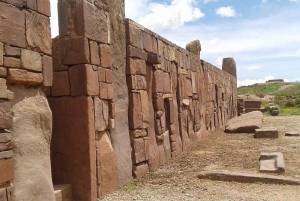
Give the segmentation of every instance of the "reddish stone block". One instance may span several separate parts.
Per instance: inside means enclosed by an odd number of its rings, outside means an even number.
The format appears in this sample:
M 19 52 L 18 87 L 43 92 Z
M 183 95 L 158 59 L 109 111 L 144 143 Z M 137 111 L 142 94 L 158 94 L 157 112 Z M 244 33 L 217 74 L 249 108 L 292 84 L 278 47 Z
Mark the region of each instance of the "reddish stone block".
M 129 45 L 127 45 L 127 51 L 126 53 L 128 57 L 137 58 L 141 59 L 146 61 L 147 59 L 147 54 L 146 52 L 139 49 L 133 46 Z
M 163 93 L 164 91 L 164 80 L 163 80 L 164 78 L 163 71 L 159 70 L 156 70 L 154 73 L 154 79 L 152 87 L 153 87 L 152 89 L 153 93 Z
M 193 96 L 192 89 L 192 84 L 190 79 L 185 79 L 185 92 L 186 96 L 184 97 L 192 97 Z
M 109 115 L 111 119 L 115 119 L 115 103 L 112 101 L 110 101 L 109 104 Z
M 146 75 L 146 62 L 144 60 L 129 58 L 127 58 L 127 62 L 126 73 L 128 75 Z
M 78 37 L 76 38 L 71 38 L 65 39 L 61 41 L 61 60 L 62 64 L 67 65 L 85 64 L 90 63 L 90 59 L 89 44 L 87 38 L 83 37 Z
M 107 98 L 108 100 L 112 100 L 114 97 L 114 92 L 113 85 L 111 84 L 107 84 Z
M 141 93 L 129 93 L 129 109 L 128 113 L 129 117 L 129 128 L 133 130 L 136 129 L 141 128 L 139 129 L 143 128 L 142 109 L 140 94 Z
M 142 39 L 143 43 L 143 47 L 145 51 L 146 50 L 148 52 L 153 52 L 152 41 L 151 37 L 148 33 L 144 32 L 142 36 L 143 36 L 143 41 Z
M 90 52 L 91 60 L 91 64 L 96 65 L 100 65 L 100 58 L 99 55 L 100 57 L 99 53 L 100 55 L 99 51 L 99 47 L 98 43 L 94 41 L 91 41 L 89 42 L 90 46 Z
M 20 59 L 13 57 L 4 57 L 3 60 L 3 65 L 6 67 L 15 68 L 19 68 L 21 67 L 21 63 Z
M 1 32 L 0 37 L 0 41 L 4 43 L 16 46 L 25 48 L 26 47 L 25 34 L 25 16 L 24 12 L 15 7 L 5 3 L 1 2 L 0 3 L 0 12 L 3 17 L 0 18 L 0 28 Z
M 21 51 L 20 48 L 14 47 L 7 45 L 5 45 L 5 54 L 6 56 L 19 57 L 21 55 Z
M 0 136 L 0 152 L 10 150 L 14 149 L 13 148 L 13 144 L 11 140 L 11 134 L 9 133 L 1 133 Z
M 44 53 L 48 55 L 52 55 L 52 43 L 50 26 L 49 19 L 47 16 L 42 15 L 35 12 L 25 12 L 26 14 L 26 39 L 29 46 L 34 48 L 38 48 Z
M 52 57 L 51 57 L 44 55 L 42 58 L 43 72 L 42 70 L 43 76 L 43 86 L 52 86 L 53 76 L 53 70 Z
M 133 156 L 133 160 L 134 164 L 137 164 L 146 160 L 145 143 L 143 138 L 137 138 L 139 139 L 134 139 L 132 140 Z
M 107 97 L 108 93 L 108 84 L 106 83 L 101 82 L 99 83 L 100 91 L 100 96 L 98 96 L 102 99 L 108 99 L 108 95 Z
M 6 183 L 4 182 L 12 181 L 14 178 L 14 159 L 6 159 L 8 160 L 3 159 L 1 160 L 0 161 L 0 183 Z
M 3 101 L 0 101 L 0 129 L 9 129 L 13 127 L 13 120 L 12 107 L 10 102 L 5 101 L 1 100 Z
M 171 93 L 171 86 L 170 77 L 168 73 L 163 73 L 163 81 L 164 93 Z
M 67 71 L 61 71 L 59 72 L 54 72 L 53 75 L 53 84 L 51 88 L 51 92 L 52 96 L 69 96 L 70 94 L 69 74 L 69 72 Z
M 96 97 L 94 100 L 95 110 L 95 130 L 98 131 L 104 131 L 108 128 L 109 116 L 109 110 L 108 101 L 100 100 L 100 99 Z
M 0 42 L 0 64 L 2 67 L 3 63 L 3 59 L 4 51 L 4 47 L 3 43 Z
M 160 97 L 156 97 L 154 104 L 154 110 L 157 111 L 165 111 L 164 104 L 164 100 L 162 96 Z
M 69 73 L 71 88 L 71 95 L 73 96 L 86 95 L 91 95 L 91 96 L 95 95 L 99 95 L 99 91 L 98 72 L 94 71 L 93 67 L 90 65 L 86 65 L 80 64 L 82 65 L 77 65 L 72 67 L 69 69 Z
M 147 137 L 147 135 L 148 135 L 146 130 L 138 129 L 136 130 L 130 130 L 129 133 L 131 138 L 136 138 Z
M 23 0 L 6 0 L 5 2 L 9 4 L 12 4 L 13 5 L 21 8 L 24 7 L 25 3 Z
M 150 123 L 150 114 L 148 95 L 146 91 L 140 91 L 141 102 L 142 108 L 143 124 L 144 128 L 148 128 Z
M 111 69 L 106 69 L 105 72 L 105 79 L 106 83 L 110 83 L 109 84 L 113 83 L 113 73 Z
M 50 7 L 50 0 L 37 0 L 37 8 L 38 12 L 45 15 L 49 17 L 51 16 Z
M 106 69 L 105 69 L 101 67 L 99 67 L 98 70 L 98 76 L 99 82 L 106 82 Z
M 133 90 L 145 90 L 147 89 L 147 85 L 145 77 L 140 75 L 135 75 L 133 76 L 127 76 L 128 89 Z
M 112 66 L 112 59 L 111 50 L 110 46 L 105 44 L 101 44 L 100 47 L 100 55 L 101 67 L 107 68 L 111 68 Z
M 143 48 L 143 40 L 142 32 L 138 27 L 133 25 L 133 24 L 127 22 L 126 25 L 126 41 L 127 45 L 131 45 L 136 47 L 140 49 L 141 51 Z
M 26 5 L 29 9 L 34 10 L 36 11 L 37 9 L 37 4 L 36 0 L 27 0 L 26 2 L 27 4 Z
M 141 163 L 143 164 L 135 165 L 133 167 L 133 176 L 136 178 L 138 178 L 144 175 L 149 171 L 149 167 L 147 163 Z
M 86 37 L 97 42 L 108 43 L 108 23 L 107 25 L 108 20 L 107 17 L 104 12 L 88 2 L 84 1 L 80 1 L 82 2 L 77 3 L 76 7 L 74 10 L 74 15 L 70 16 L 74 19 L 74 22 L 75 28 L 77 35 Z
M 24 70 L 19 69 L 15 69 L 9 68 L 8 70 L 7 79 L 7 83 L 14 84 L 34 85 L 38 85 L 43 83 L 43 77 L 41 73 L 35 73 Z

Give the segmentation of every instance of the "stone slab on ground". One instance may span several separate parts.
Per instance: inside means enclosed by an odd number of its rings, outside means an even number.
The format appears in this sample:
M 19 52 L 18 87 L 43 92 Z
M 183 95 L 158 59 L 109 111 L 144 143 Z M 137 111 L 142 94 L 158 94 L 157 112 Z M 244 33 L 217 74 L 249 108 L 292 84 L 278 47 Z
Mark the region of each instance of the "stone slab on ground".
M 246 183 L 257 183 L 259 182 L 269 184 L 275 184 L 294 185 L 300 185 L 300 180 L 298 179 L 289 178 L 280 176 L 273 176 L 260 174 L 250 173 L 240 173 L 232 172 L 212 171 L 201 172 L 197 177 L 200 179 L 207 179 L 221 181 L 235 182 Z
M 288 131 L 290 132 L 286 132 L 285 135 L 285 136 L 292 137 L 299 137 L 300 135 L 300 133 L 296 131 Z
M 255 129 L 255 133 L 254 137 L 257 138 L 278 138 L 278 130 L 275 128 L 266 128 L 262 129 Z
M 261 153 L 259 160 L 260 160 L 260 172 L 267 172 L 280 173 L 284 173 L 285 171 L 285 166 L 283 154 L 279 152 L 275 152 L 271 153 Z
M 237 117 L 231 119 L 227 121 L 225 129 L 226 134 L 227 133 L 254 133 L 255 131 L 255 129 L 260 129 L 262 126 L 263 116 L 261 112 L 259 111 L 255 111 L 253 112 L 247 113 Z

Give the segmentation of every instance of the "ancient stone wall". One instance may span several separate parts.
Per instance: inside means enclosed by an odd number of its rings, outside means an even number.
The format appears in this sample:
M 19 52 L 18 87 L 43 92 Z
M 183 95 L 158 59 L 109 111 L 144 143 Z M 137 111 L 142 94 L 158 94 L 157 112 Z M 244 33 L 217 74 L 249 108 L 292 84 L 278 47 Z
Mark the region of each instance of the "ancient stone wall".
M 37 200 L 54 201 L 54 193 L 51 175 L 50 160 L 50 145 L 52 125 L 52 115 L 46 98 L 44 94 L 44 88 L 52 85 L 52 59 L 50 25 L 50 0 L 0 0 L 0 100 L 0 173 L 0 200 Z
M 203 136 L 208 134 L 225 125 L 226 121 L 233 116 L 237 115 L 237 107 L 236 96 L 237 98 L 235 64 L 223 64 L 229 73 L 223 71 L 199 58 L 201 47 L 192 48 L 188 45 L 189 49 L 198 49 L 198 53 L 192 53 L 179 47 L 138 24 L 128 19 L 126 21 L 127 66 L 126 69 L 127 83 L 129 92 L 129 125 L 132 150 L 133 166 L 133 176 L 138 177 L 146 173 L 149 169 L 154 170 L 160 165 L 196 144 Z

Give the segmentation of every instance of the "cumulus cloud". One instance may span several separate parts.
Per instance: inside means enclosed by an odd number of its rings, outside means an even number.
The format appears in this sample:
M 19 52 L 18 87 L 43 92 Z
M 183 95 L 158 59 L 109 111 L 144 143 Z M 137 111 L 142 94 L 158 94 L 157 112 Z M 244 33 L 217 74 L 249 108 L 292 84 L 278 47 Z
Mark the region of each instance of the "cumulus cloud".
M 232 6 L 228 6 L 226 7 L 221 7 L 217 9 L 216 10 L 216 15 L 218 15 L 222 17 L 235 17 L 237 15 L 235 10 Z
M 257 70 L 258 70 L 262 68 L 261 66 L 251 66 L 246 69 L 250 71 Z
M 144 15 L 148 8 L 149 0 L 125 0 L 125 9 L 126 17 L 131 19 L 136 20 L 140 17 Z
M 252 85 L 258 83 L 264 83 L 269 80 L 275 79 L 274 76 L 270 75 L 268 76 L 267 76 L 263 79 L 248 79 L 241 81 L 238 80 L 237 83 L 238 88 L 240 86 L 247 86 Z
M 183 25 L 188 22 L 193 22 L 198 20 L 204 17 L 204 13 L 200 9 L 196 7 L 196 0 L 172 0 L 170 4 L 163 4 L 154 2 L 149 4 L 148 7 L 149 13 L 146 15 L 139 18 L 138 22 L 144 26 L 154 31 L 157 31 L 165 29 L 175 29 Z
M 210 2 L 217 2 L 219 0 L 204 0 L 204 4 L 206 4 Z

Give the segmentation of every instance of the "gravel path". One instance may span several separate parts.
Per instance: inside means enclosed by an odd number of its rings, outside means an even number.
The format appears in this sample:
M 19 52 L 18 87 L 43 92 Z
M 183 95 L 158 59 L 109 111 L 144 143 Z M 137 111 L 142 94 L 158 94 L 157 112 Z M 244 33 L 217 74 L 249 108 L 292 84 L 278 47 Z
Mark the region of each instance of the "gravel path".
M 220 131 L 202 140 L 197 147 L 168 162 L 158 170 L 150 173 L 141 178 L 135 180 L 130 184 L 112 194 L 107 196 L 104 200 L 171 200 L 178 200 L 191 201 L 196 200 L 211 201 L 300 201 L 300 186 L 262 184 L 262 183 L 247 184 L 232 182 L 223 182 L 207 180 L 201 180 L 197 178 L 197 174 L 202 171 L 209 170 L 222 170 L 240 172 L 257 173 L 259 169 L 259 163 L 258 159 L 261 152 L 269 152 L 278 151 L 284 154 L 287 169 L 284 176 L 300 179 L 300 137 L 284 137 L 285 132 L 294 130 L 300 132 L 300 116 L 279 116 L 277 117 L 264 117 L 264 122 L 263 127 L 274 127 L 278 128 L 280 134 L 279 139 L 257 139 L 253 138 L 253 134 L 226 134 Z

